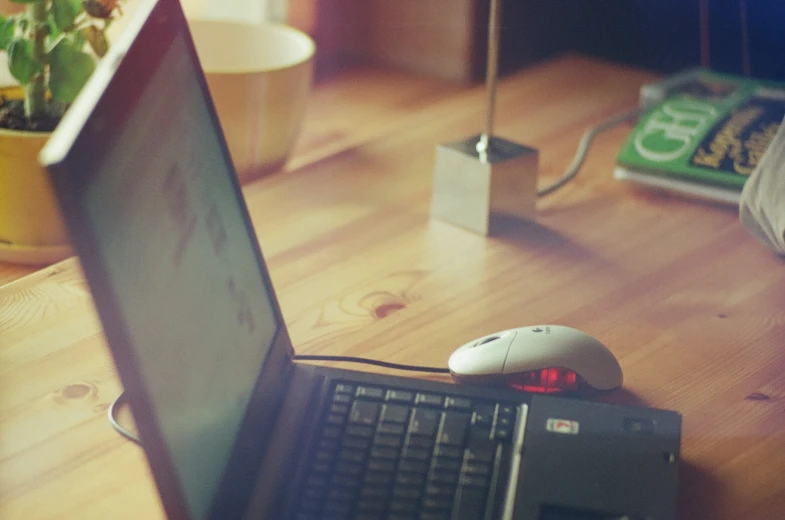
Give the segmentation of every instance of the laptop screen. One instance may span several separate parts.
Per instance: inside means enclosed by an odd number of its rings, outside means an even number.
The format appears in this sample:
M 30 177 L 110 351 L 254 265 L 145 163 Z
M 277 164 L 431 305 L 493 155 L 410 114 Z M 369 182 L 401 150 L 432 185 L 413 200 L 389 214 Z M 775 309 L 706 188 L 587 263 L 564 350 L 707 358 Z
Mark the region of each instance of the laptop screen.
M 276 315 L 244 217 L 218 133 L 205 100 L 184 34 L 177 34 L 167 48 L 130 114 L 107 142 L 100 163 L 81 195 L 83 211 L 116 305 L 115 313 L 127 331 L 128 339 L 183 494 L 190 518 L 205 518 L 217 490 L 261 368 L 276 333 Z

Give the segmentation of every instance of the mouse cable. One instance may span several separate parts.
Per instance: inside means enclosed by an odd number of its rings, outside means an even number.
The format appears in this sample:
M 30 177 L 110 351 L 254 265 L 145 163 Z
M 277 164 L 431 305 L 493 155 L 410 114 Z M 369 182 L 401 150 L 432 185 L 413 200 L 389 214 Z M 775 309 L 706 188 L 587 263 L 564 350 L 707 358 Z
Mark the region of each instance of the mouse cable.
M 108 419 L 112 427 L 121 435 L 127 439 L 141 446 L 142 445 L 141 440 L 138 436 L 120 424 L 116 417 L 116 411 L 120 404 L 125 401 L 125 391 L 122 391 L 118 396 L 111 404 L 107 411 Z
M 595 136 L 622 123 L 635 118 L 641 114 L 643 110 L 640 108 L 636 108 L 611 117 L 610 118 L 595 125 L 586 130 L 582 137 L 572 163 L 561 177 L 552 184 L 537 191 L 537 197 L 544 197 L 554 192 L 572 180 L 578 173 L 587 156 L 590 145 Z
M 368 364 L 392 369 L 433 373 L 437 373 L 450 374 L 449 368 L 443 368 L 400 364 L 366 358 L 349 356 L 315 355 L 294 355 L 293 359 L 299 361 L 330 361 Z
M 295 355 L 292 359 L 300 361 L 327 361 L 357 363 L 361 363 L 399 370 L 406 370 L 433 373 L 449 373 L 449 368 L 442 368 L 400 364 L 359 357 L 343 356 L 315 355 Z M 109 423 L 120 435 L 133 442 L 141 446 L 141 439 L 135 434 L 128 429 L 121 425 L 117 419 L 117 409 L 126 399 L 124 390 L 118 396 L 111 404 L 107 412 Z

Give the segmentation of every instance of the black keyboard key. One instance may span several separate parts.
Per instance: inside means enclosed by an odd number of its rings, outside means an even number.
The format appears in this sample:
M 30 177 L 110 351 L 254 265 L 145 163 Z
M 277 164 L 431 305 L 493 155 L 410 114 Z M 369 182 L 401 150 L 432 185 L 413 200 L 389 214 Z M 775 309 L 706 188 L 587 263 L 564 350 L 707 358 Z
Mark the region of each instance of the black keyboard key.
M 501 427 L 506 428 L 512 428 L 512 422 L 511 417 L 501 416 L 501 415 L 497 417 L 496 427 L 499 428 Z
M 476 441 L 479 442 L 488 441 L 492 440 L 491 429 L 483 426 L 471 426 L 469 432 L 469 444 Z
M 328 480 L 326 476 L 322 475 L 310 475 L 306 481 L 306 485 L 310 488 L 316 488 L 326 486 Z
M 445 498 L 450 499 L 454 496 L 455 490 L 455 486 L 438 483 L 429 483 L 426 487 L 425 492 L 426 496 L 432 498 Z
M 491 473 L 491 464 L 486 462 L 471 462 L 467 461 L 464 465 L 462 471 L 464 474 L 468 475 L 489 476 Z
M 371 438 L 374 434 L 374 428 L 371 426 L 357 425 L 353 424 L 349 424 L 346 428 L 345 433 L 347 436 L 351 436 L 363 438 Z
M 298 506 L 300 511 L 308 513 L 317 513 L 320 511 L 322 504 L 321 500 L 309 500 L 303 499 L 298 502 Z
M 328 450 L 332 451 L 336 450 L 339 444 L 339 439 L 335 438 L 322 438 L 316 446 L 321 450 Z
M 415 400 L 415 404 L 435 407 L 442 408 L 444 404 L 444 398 L 440 395 L 421 393 L 417 393 Z
M 437 438 L 437 444 L 446 444 L 458 446 L 463 446 L 466 436 L 469 420 L 469 415 L 464 413 L 452 412 L 448 412 L 443 414 L 442 420 Z
M 335 390 L 335 394 L 352 394 L 354 390 L 354 386 L 349 384 L 344 383 L 340 383 L 336 385 Z
M 371 486 L 367 486 L 362 488 L 360 492 L 360 496 L 364 499 L 372 499 L 381 501 L 387 499 L 390 495 L 390 487 Z
M 349 418 L 349 423 L 375 427 L 380 408 L 380 404 L 372 401 L 361 401 L 357 400 L 352 406 Z
M 336 426 L 340 426 L 343 425 L 345 418 L 344 416 L 340 414 L 330 413 L 327 418 L 327 424 Z
M 493 422 L 495 409 L 494 405 L 477 405 L 475 407 L 472 419 L 472 424 L 478 426 L 484 426 L 490 428 Z
M 431 457 L 431 450 L 423 448 L 405 447 L 402 453 L 402 458 L 406 459 L 410 459 L 424 461 L 429 461 Z
M 461 459 L 450 458 L 440 457 L 435 457 L 432 462 L 431 467 L 434 471 L 449 471 L 456 472 L 460 471 L 462 466 Z
M 315 452 L 314 458 L 316 461 L 330 463 L 334 458 L 334 452 L 330 450 L 320 449 Z
M 381 420 L 383 422 L 406 423 L 409 418 L 410 407 L 402 405 L 392 404 L 385 404 L 382 409 Z
M 311 471 L 317 473 L 328 473 L 330 469 L 331 465 L 329 462 L 314 461 L 311 466 Z
M 434 452 L 434 456 L 440 457 L 460 459 L 463 458 L 464 450 L 460 448 L 455 446 L 445 445 L 437 445 Z
M 421 487 L 425 481 L 425 474 L 421 473 L 412 473 L 402 472 L 397 474 L 395 480 L 396 484 L 403 486 Z
M 451 520 L 476 520 L 484 517 L 487 493 L 484 489 L 474 488 L 466 488 L 460 487 L 457 492 L 455 500 L 455 504 Z
M 515 412 L 515 408 L 511 405 L 507 405 L 499 404 L 498 407 L 498 415 L 500 416 L 504 416 L 509 417 L 513 416 Z
M 392 494 L 394 499 L 406 499 L 410 501 L 417 501 L 413 504 L 418 507 L 418 502 L 422 495 L 422 492 L 420 486 L 399 486 L 394 487 Z
M 365 452 L 360 450 L 343 448 L 340 452 L 338 458 L 342 461 L 361 463 L 365 460 Z
M 374 446 L 388 447 L 393 448 L 399 448 L 402 444 L 402 437 L 397 435 L 378 434 L 374 440 Z
M 421 448 L 430 449 L 434 446 L 434 440 L 429 437 L 420 436 L 416 435 L 410 435 L 407 439 L 405 443 L 406 446 Z
M 351 509 L 351 504 L 345 502 L 329 501 L 324 506 L 323 510 L 325 514 L 325 518 L 334 518 L 341 517 L 344 515 L 348 515 Z
M 495 443 L 489 439 L 483 439 L 471 438 L 466 449 L 466 461 L 491 462 L 493 461 L 496 449 Z
M 325 426 L 322 430 L 322 438 L 336 438 L 340 437 L 341 433 L 340 427 L 333 425 Z
M 414 513 L 402 512 L 391 512 L 385 520 L 414 520 Z
M 339 461 L 336 465 L 336 473 L 341 474 L 352 476 L 359 476 L 363 471 L 363 466 L 360 464 L 351 462 L 343 461 Z
M 389 504 L 389 508 L 392 513 L 415 513 L 419 508 L 419 504 L 411 499 L 404 497 L 394 497 Z
M 360 500 L 357 507 L 358 511 L 366 513 L 378 513 L 374 517 L 375 520 L 379 518 L 378 514 L 385 510 L 386 506 L 386 502 L 375 499 L 364 499 Z
M 391 472 L 395 470 L 395 462 L 390 460 L 382 459 L 377 459 L 371 458 L 368 462 L 367 466 L 369 471 L 380 472 Z
M 405 432 L 406 428 L 404 424 L 394 423 L 381 423 L 379 426 L 378 432 L 381 433 L 396 435 L 400 436 Z
M 457 397 L 446 397 L 445 402 L 445 408 L 449 410 L 451 409 L 460 410 L 471 410 L 472 403 L 469 399 Z
M 426 496 L 422 502 L 422 506 L 425 511 L 449 511 L 452 507 L 453 503 L 453 499 L 446 497 L 440 497 Z M 477 516 L 474 520 L 478 518 L 482 518 L 481 516 Z
M 324 498 L 326 491 L 324 488 L 306 488 L 303 492 L 303 499 L 307 501 L 312 501 L 316 502 L 320 501 Z
M 333 475 L 330 480 L 333 485 L 348 488 L 354 488 L 359 487 L 360 483 L 356 477 L 354 477 L 343 475 Z
M 347 448 L 359 450 L 365 450 L 370 446 L 371 438 L 363 437 L 348 436 L 343 439 L 342 446 Z
M 342 415 L 346 415 L 349 410 L 349 405 L 344 403 L 333 403 L 330 408 L 330 412 L 334 414 Z
M 510 440 L 512 433 L 512 429 L 510 428 L 499 427 L 494 429 L 493 434 L 493 439 L 499 441 L 503 441 L 505 442 Z
M 376 458 L 394 460 L 398 459 L 400 455 L 400 450 L 398 449 L 375 446 L 371 448 L 371 457 Z
M 366 399 L 381 400 L 384 398 L 385 394 L 384 390 L 380 388 L 376 387 L 371 387 L 361 386 L 357 388 L 356 396 L 359 398 Z
M 337 502 L 351 502 L 355 498 L 355 494 L 354 490 L 341 487 L 334 487 L 330 489 L 327 495 L 327 499 Z
M 486 489 L 490 482 L 490 475 L 463 475 L 460 479 L 461 486 L 466 487 L 474 487 L 484 489 Z
M 414 393 L 409 391 L 395 390 L 388 390 L 386 397 L 387 401 L 392 402 L 405 403 L 410 404 L 414 402 Z
M 408 472 L 424 474 L 428 472 L 429 466 L 427 462 L 416 460 L 404 459 L 400 461 L 399 467 L 399 471 L 404 472 Z
M 432 471 L 428 476 L 428 482 L 436 484 L 456 484 L 458 481 L 458 474 L 454 472 Z
M 389 471 L 390 472 L 369 471 L 364 475 L 363 480 L 364 485 L 372 485 L 376 486 L 387 487 L 391 486 L 394 480 L 395 476 L 393 472 Z
M 418 520 L 450 520 L 450 513 L 447 511 L 423 511 L 419 514 Z
M 418 408 L 413 411 L 409 426 L 409 433 L 412 434 L 428 436 L 433 437 L 441 419 L 442 412 L 438 412 L 434 410 L 423 408 Z
M 352 399 L 351 395 L 345 394 L 336 394 L 333 398 L 333 403 L 340 404 L 347 404 L 351 403 Z

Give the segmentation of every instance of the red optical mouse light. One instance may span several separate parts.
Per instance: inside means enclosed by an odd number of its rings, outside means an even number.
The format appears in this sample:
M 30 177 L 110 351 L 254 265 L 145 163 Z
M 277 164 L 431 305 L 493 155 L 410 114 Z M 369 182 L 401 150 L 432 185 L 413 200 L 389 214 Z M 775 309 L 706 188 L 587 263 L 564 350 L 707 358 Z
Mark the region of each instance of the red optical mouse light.
M 514 389 L 527 392 L 552 394 L 578 391 L 580 384 L 579 376 L 573 371 L 565 368 L 557 367 L 551 367 L 512 375 L 508 377 L 507 384 Z

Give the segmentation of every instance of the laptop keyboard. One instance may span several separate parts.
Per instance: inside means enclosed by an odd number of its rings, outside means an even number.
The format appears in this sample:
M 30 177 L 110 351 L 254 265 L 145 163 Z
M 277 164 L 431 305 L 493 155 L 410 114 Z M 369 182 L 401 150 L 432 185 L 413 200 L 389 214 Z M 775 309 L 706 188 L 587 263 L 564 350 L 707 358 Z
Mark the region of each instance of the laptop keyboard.
M 507 478 L 510 445 L 514 434 L 518 404 L 498 402 L 366 385 L 339 383 L 334 386 L 309 462 L 304 484 L 295 504 L 294 520 L 475 520 L 490 519 L 499 506 Z

